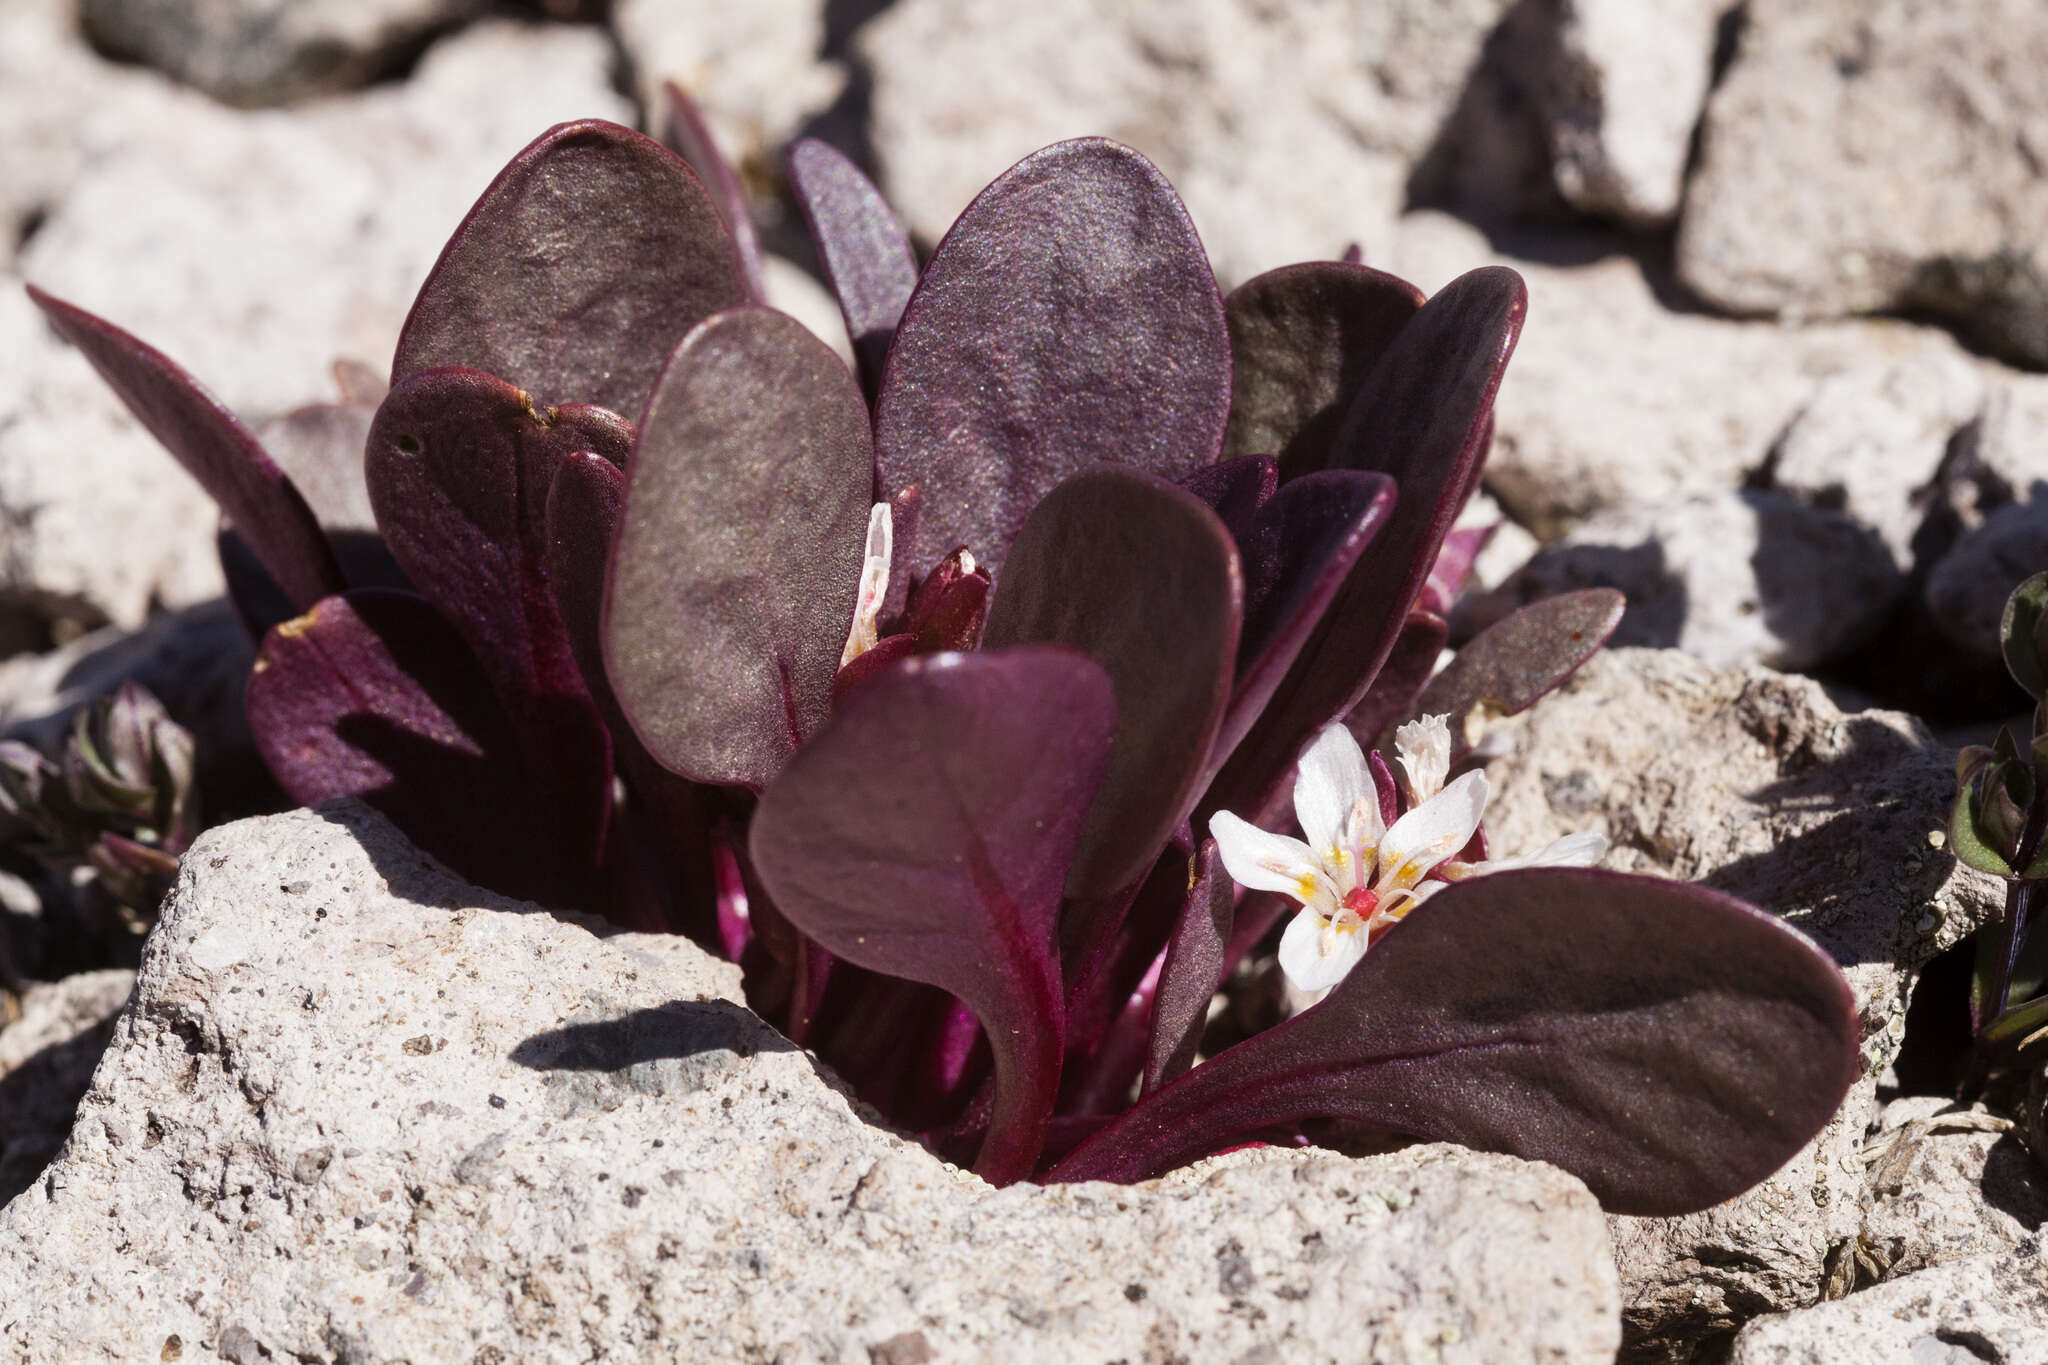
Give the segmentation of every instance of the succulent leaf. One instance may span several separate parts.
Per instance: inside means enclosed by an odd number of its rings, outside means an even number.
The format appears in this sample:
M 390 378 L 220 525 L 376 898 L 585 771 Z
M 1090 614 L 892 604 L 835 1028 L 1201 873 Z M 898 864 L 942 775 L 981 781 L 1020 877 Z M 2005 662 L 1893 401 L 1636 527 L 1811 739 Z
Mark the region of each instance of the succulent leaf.
M 1276 461 L 1270 455 L 1246 455 L 1224 459 L 1183 476 L 1175 482 L 1207 503 L 1241 544 L 1250 533 L 1255 515 L 1275 493 L 1278 486 L 1278 471 Z
M 1229 965 L 1226 955 L 1235 912 L 1235 885 L 1220 863 L 1213 838 L 1203 842 L 1191 867 L 1186 899 L 1167 946 L 1154 996 L 1144 1083 L 1147 1094 L 1188 1070 L 1194 1063 L 1211 999 L 1221 986 Z
M 698 106 L 675 81 L 664 81 L 663 92 L 669 107 L 663 142 L 687 163 L 719 212 L 722 223 L 732 239 L 751 302 L 762 305 L 766 301 L 761 248 L 744 189 L 735 170 L 720 150 Z
M 1611 589 L 1595 588 L 1541 600 L 1510 614 L 1473 638 L 1432 678 L 1414 705 L 1414 714 L 1447 715 L 1455 747 L 1469 747 L 1466 721 L 1478 707 L 1490 718 L 1518 714 L 1565 681 L 1598 651 L 1619 624 L 1627 602 L 1621 593 Z
M 2044 618 L 2048 618 L 2048 571 L 2031 577 L 2018 585 L 2009 596 L 2002 614 L 1999 636 L 2004 660 L 2015 681 L 2038 702 L 2048 698 L 2048 672 L 2041 641 Z
M 855 353 L 864 392 L 873 401 L 895 332 L 918 281 L 917 263 L 905 230 L 869 179 L 847 157 L 823 142 L 807 138 L 795 142 L 787 156 L 790 184 L 803 211 L 825 273 L 840 306 Z M 902 537 L 907 548 L 913 540 L 907 529 Z

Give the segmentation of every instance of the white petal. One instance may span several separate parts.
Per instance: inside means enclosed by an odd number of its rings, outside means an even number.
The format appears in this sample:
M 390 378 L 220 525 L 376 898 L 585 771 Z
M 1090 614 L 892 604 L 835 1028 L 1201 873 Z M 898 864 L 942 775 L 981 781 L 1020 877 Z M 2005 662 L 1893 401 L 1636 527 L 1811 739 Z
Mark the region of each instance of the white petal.
M 1451 744 L 1447 714 L 1423 717 L 1396 728 L 1394 740 L 1397 758 L 1405 774 L 1408 798 L 1412 808 L 1431 800 L 1442 791 L 1448 770 Z
M 1295 811 L 1310 847 L 1321 857 L 1341 847 L 1347 821 L 1358 801 L 1374 792 L 1360 744 L 1342 723 L 1333 723 L 1325 727 L 1300 758 L 1294 792 Z
M 1430 801 L 1412 808 L 1393 824 L 1381 842 L 1378 885 L 1413 887 L 1430 868 L 1461 851 L 1478 827 L 1489 795 L 1485 773 L 1475 769 L 1452 782 Z
M 886 594 L 891 570 L 893 525 L 891 504 L 882 501 L 872 506 L 854 615 L 841 659 L 842 667 L 874 647 L 878 640 L 877 621 Z
M 1296 839 L 1264 831 L 1228 811 L 1218 811 L 1210 820 L 1209 829 L 1217 844 L 1218 853 L 1232 879 L 1248 889 L 1282 892 L 1306 904 L 1322 903 L 1335 910 L 1335 897 L 1319 864 L 1307 845 Z
M 1542 848 L 1531 853 L 1495 860 L 1489 860 L 1478 865 L 1475 872 L 1483 873 L 1527 867 L 1596 866 L 1606 855 L 1609 845 L 1608 837 L 1597 831 L 1580 831 L 1560 837 Z
M 1325 919 L 1313 910 L 1304 908 L 1284 931 L 1277 959 L 1291 983 L 1301 991 L 1322 991 L 1337 984 L 1366 953 L 1368 936 L 1363 927 L 1356 924 L 1331 934 L 1327 932 Z

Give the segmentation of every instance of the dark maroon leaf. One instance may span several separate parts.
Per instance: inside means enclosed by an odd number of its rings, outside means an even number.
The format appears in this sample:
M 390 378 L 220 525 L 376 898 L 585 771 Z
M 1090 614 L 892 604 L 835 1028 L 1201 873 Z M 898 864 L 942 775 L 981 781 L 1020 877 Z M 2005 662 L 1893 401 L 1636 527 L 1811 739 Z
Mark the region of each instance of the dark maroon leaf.
M 1118 698 L 1115 754 L 1084 831 L 1066 884 L 1069 896 L 1099 896 L 1127 886 L 1145 873 L 1175 826 L 1185 819 L 1230 692 L 1243 603 L 1243 587 L 1236 549 L 1220 520 L 1200 499 L 1144 471 L 1109 466 L 1073 475 L 1043 499 L 1022 527 L 995 593 L 983 636 L 988 648 L 1048 640 L 1085 650 L 1109 672 Z
M 968 569 L 964 551 L 956 550 L 941 561 L 910 596 L 905 613 L 904 629 L 914 634 L 918 653 L 975 649 L 983 634 L 991 580 L 986 570 L 977 566 Z
M 1040 646 L 972 654 L 942 654 L 907 660 L 858 688 L 761 797 L 751 834 L 754 864 L 774 901 L 797 928 L 856 965 L 948 990 L 975 1010 L 994 1046 L 996 1089 L 992 1119 L 975 1170 L 996 1184 L 1030 1175 L 1057 1092 L 1063 1013 L 1054 933 L 1061 889 L 1085 811 L 1106 766 L 1114 725 L 1114 693 L 1101 668 L 1075 650 Z
M 1142 1180 L 1263 1127 L 1322 1117 L 1551 1162 L 1583 1179 L 1611 1212 L 1670 1216 L 1702 1209 L 1743 1191 L 1776 1170 L 1832 1118 L 1860 1067 L 1854 999 L 1835 964 L 1806 938 L 1757 909 L 1706 888 L 1593 869 L 1539 868 L 1480 876 L 1440 892 L 1383 939 L 1322 1004 L 1229 1050 L 1148 1098 L 1054 1169 L 1051 1180 Z
M 1423 304 L 1423 295 L 1411 284 L 1366 266 L 1336 262 L 1308 262 L 1276 268 L 1241 285 L 1224 300 L 1233 356 L 1233 399 L 1223 450 L 1230 455 L 1277 452 L 1283 480 L 1338 464 L 1333 447 L 1350 404 L 1399 332 Z
M 1496 524 L 1452 529 L 1446 535 L 1418 601 L 1418 607 L 1438 615 L 1447 615 L 1471 573 L 1476 560 L 1499 528 Z
M 1388 473 L 1399 488 L 1399 502 L 1385 530 L 1367 547 L 1259 718 L 1221 771 L 1203 805 L 1244 813 L 1265 808 L 1300 753 L 1321 727 L 1357 706 L 1388 656 L 1434 562 L 1439 547 L 1476 477 L 1493 398 L 1527 310 L 1522 278 L 1505 267 L 1486 267 L 1461 276 L 1429 300 L 1400 331 L 1356 400 L 1334 450 L 1339 466 Z
M 1233 922 L 1235 887 L 1217 858 L 1214 839 L 1204 840 L 1197 856 L 1183 909 L 1170 938 L 1154 995 L 1149 1048 L 1144 1083 L 1147 1094 L 1192 1067 L 1200 1042 L 1210 1001 L 1222 984 L 1228 965 L 1225 957 Z
M 715 316 L 685 339 L 657 384 L 630 468 L 628 499 L 613 558 L 604 629 L 608 676 L 642 743 L 668 768 L 699 781 L 764 786 L 830 709 L 832 684 L 852 622 L 871 504 L 873 460 L 866 405 L 845 365 L 799 323 L 772 310 L 745 308 Z
M 1102 139 L 1078 139 L 1043 149 L 1014 166 L 974 200 L 937 247 L 902 318 L 879 393 L 875 429 L 882 488 L 920 487 L 924 502 L 918 542 L 936 552 L 963 544 L 999 576 L 1007 548 L 1033 506 L 1066 476 L 1097 462 L 1127 463 L 1172 479 L 1214 462 L 1227 418 L 1230 387 L 1229 338 L 1208 260 L 1177 195 L 1153 165 L 1130 149 Z
M 600 626 L 610 549 L 624 510 L 626 478 L 617 465 L 593 452 L 578 451 L 561 458 L 546 496 L 542 568 L 574 658 L 590 694 L 608 714 L 617 708 L 603 669 Z
M 1545 599 L 1524 607 L 1491 626 L 1459 650 L 1450 663 L 1430 681 L 1408 714 L 1448 714 L 1454 742 L 1461 747 L 1469 743 L 1466 726 L 1475 708 L 1483 708 L 1482 721 L 1519 713 L 1564 681 L 1597 652 L 1618 625 L 1627 604 L 1623 594 L 1612 589 L 1595 588 Z
M 268 575 L 299 611 L 345 586 L 330 545 L 303 497 L 245 426 L 175 362 L 117 326 L 29 285 L 26 290 L 60 334 L 76 346 L 132 412 L 218 504 Z
M 479 198 L 428 276 L 401 333 L 393 366 L 393 385 L 424 369 L 460 365 L 498 375 L 533 394 L 537 406 L 586 401 L 631 416 L 639 414 L 670 350 L 701 319 L 748 297 L 738 253 L 711 200 L 680 157 L 638 133 L 611 123 L 589 120 L 556 126 L 515 157 Z
M 1448 638 L 1447 622 L 1435 614 L 1418 609 L 1410 614 L 1388 658 L 1365 695 L 1344 720 L 1362 747 L 1371 751 L 1394 726 L 1416 713 L 1416 701 L 1430 680 Z
M 1250 533 L 1256 512 L 1275 494 L 1278 477 L 1277 464 L 1270 455 L 1245 455 L 1222 460 L 1181 477 L 1176 483 L 1210 505 L 1240 543 Z
M 836 707 L 846 693 L 868 678 L 883 671 L 896 662 L 920 652 L 932 652 L 920 650 L 918 636 L 907 633 L 900 633 L 881 638 L 873 647 L 841 666 L 834 677 L 832 688 L 832 703 Z
M 750 296 L 755 303 L 766 302 L 759 237 L 750 214 L 746 194 L 731 164 L 721 153 L 697 106 L 675 81 L 665 81 L 662 86 L 669 105 L 665 141 L 689 165 L 719 211 L 721 220 L 733 240 Z
M 365 467 L 372 501 L 392 555 L 419 589 L 461 633 L 489 677 L 514 726 L 529 773 L 554 804 L 566 875 L 574 879 L 594 871 L 602 860 L 612 780 L 610 737 L 587 686 L 549 580 L 546 513 L 556 473 L 573 455 L 592 451 L 622 461 L 631 430 L 612 412 L 580 405 L 536 413 L 527 395 L 491 375 L 453 368 L 419 371 L 398 382 L 379 410 L 367 445 Z
M 263 641 L 245 692 L 251 731 L 266 764 L 290 798 L 308 806 L 346 795 L 360 797 L 391 819 L 409 838 L 467 878 L 518 894 L 533 894 L 549 873 L 535 853 L 545 845 L 531 817 L 528 785 L 509 725 L 481 670 L 455 630 L 426 602 L 411 594 L 365 590 L 322 600 L 309 613 L 276 627 Z
M 1260 510 L 1238 542 L 1244 565 L 1246 590 L 1245 627 L 1239 649 L 1231 700 L 1205 769 L 1205 785 L 1258 718 L 1366 548 L 1382 528 L 1395 505 L 1395 489 L 1387 476 L 1351 470 L 1327 470 L 1304 476 L 1284 486 Z
M 877 394 L 884 363 L 898 324 L 919 278 L 917 264 L 907 234 L 876 188 L 851 160 L 825 143 L 807 137 L 793 144 L 786 159 L 791 186 L 803 211 L 827 277 L 838 300 L 858 362 L 863 388 L 871 399 Z

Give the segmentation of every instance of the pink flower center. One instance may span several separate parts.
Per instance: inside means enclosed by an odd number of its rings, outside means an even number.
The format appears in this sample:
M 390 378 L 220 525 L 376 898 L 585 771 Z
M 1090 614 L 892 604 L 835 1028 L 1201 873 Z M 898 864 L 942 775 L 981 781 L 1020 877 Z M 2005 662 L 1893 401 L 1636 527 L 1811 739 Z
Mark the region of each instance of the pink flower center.
M 1347 893 L 1342 903 L 1343 908 L 1357 915 L 1360 920 L 1369 922 L 1378 907 L 1379 897 L 1376 892 L 1365 886 L 1358 886 Z

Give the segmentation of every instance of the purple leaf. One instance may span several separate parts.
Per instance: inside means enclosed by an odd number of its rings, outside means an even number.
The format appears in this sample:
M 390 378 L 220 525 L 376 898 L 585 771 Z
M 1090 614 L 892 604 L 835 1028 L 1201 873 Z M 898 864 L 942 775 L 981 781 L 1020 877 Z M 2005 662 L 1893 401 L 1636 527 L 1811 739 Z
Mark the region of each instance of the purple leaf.
M 1235 887 L 1217 857 L 1214 839 L 1207 839 L 1198 851 L 1185 903 L 1168 944 L 1153 1001 L 1150 1041 L 1143 1085 L 1148 1094 L 1193 1066 L 1207 1016 L 1208 1006 L 1229 968 L 1225 957 L 1233 923 Z
M 1399 333 L 1356 400 L 1335 448 L 1338 465 L 1387 473 L 1396 480 L 1400 500 L 1384 531 L 1367 547 L 1260 716 L 1221 771 L 1203 805 L 1244 813 L 1263 809 L 1288 776 L 1299 753 L 1322 727 L 1356 707 L 1390 653 L 1456 515 L 1477 477 L 1494 396 L 1526 311 L 1526 292 L 1518 274 L 1503 267 L 1486 267 L 1461 276 L 1429 300 Z
M 664 142 L 688 164 L 720 213 L 722 223 L 732 237 L 750 297 L 755 303 L 766 303 L 759 237 L 749 211 L 746 194 L 732 166 L 720 151 L 697 106 L 677 83 L 666 80 L 662 86 L 669 105 Z
M 1054 931 L 1061 888 L 1086 809 L 1105 768 L 1114 727 L 1114 699 L 1107 675 L 1084 655 L 1061 647 L 1042 646 L 973 654 L 941 654 L 909 660 L 849 693 L 843 705 L 762 796 L 752 829 L 753 858 L 763 883 L 788 919 L 831 951 L 859 966 L 945 989 L 974 1009 L 994 1047 L 996 1091 L 991 1123 L 975 1169 L 994 1184 L 1030 1175 L 1057 1092 L 1063 1016 Z
M 619 125 L 590 120 L 556 126 L 515 157 L 471 209 L 428 276 L 400 335 L 392 372 L 393 385 L 424 369 L 459 365 L 498 375 L 533 394 L 537 406 L 586 401 L 631 416 L 639 413 L 670 350 L 701 319 L 748 297 L 737 250 L 709 197 L 684 162 L 654 141 Z
M 617 465 L 593 452 L 578 450 L 561 459 L 546 493 L 542 569 L 574 658 L 590 694 L 610 719 L 618 710 L 603 669 L 601 619 L 611 545 L 622 517 L 627 480 Z
M 1328 470 L 1304 476 L 1286 485 L 1262 507 L 1238 542 L 1245 567 L 1246 595 L 1245 624 L 1228 711 L 1213 746 L 1205 776 L 1211 778 L 1256 721 L 1368 545 L 1381 530 L 1396 504 L 1393 483 L 1383 475 L 1350 470 Z
M 1370 750 L 1398 723 L 1416 714 L 1416 701 L 1430 680 L 1448 639 L 1447 622 L 1434 614 L 1420 609 L 1410 613 L 1386 662 L 1357 706 L 1344 719 L 1363 748 Z
M 545 844 L 532 818 L 528 784 L 505 716 L 478 665 L 454 629 L 425 601 L 411 594 L 364 590 L 325 599 L 306 614 L 273 629 L 263 641 L 246 689 L 246 708 L 257 750 L 288 796 L 307 806 L 343 796 L 358 796 L 390 818 L 410 839 L 468 879 L 527 895 L 548 875 L 536 853 Z
M 1229 339 L 1212 271 L 1180 200 L 1154 166 L 1129 148 L 1101 139 L 1077 139 L 1042 149 L 1005 173 L 970 204 L 933 254 L 901 321 L 880 388 L 875 429 L 882 488 L 918 485 L 924 498 L 919 542 L 940 551 L 963 544 L 997 573 L 1030 508 L 1065 477 L 1099 461 L 1129 464 L 1172 479 L 1216 460 L 1231 393 Z
M 1186 817 L 1229 694 L 1244 602 L 1237 550 L 1218 517 L 1195 496 L 1141 470 L 1108 466 L 1071 476 L 1045 497 L 1022 527 L 995 592 L 983 636 L 988 648 L 1040 641 L 1069 644 L 1088 653 L 1107 670 L 1117 693 L 1117 737 L 1111 764 L 1087 821 L 1066 885 L 1070 897 L 1101 896 L 1127 886 L 1145 874 L 1173 829 Z
M 1408 714 L 1448 714 L 1454 742 L 1465 748 L 1467 741 L 1466 721 L 1476 707 L 1485 709 L 1482 720 L 1517 714 L 1562 683 L 1597 652 L 1618 625 L 1627 604 L 1622 593 L 1598 587 L 1545 599 L 1520 609 L 1488 628 L 1458 651 L 1450 663 L 1430 681 Z
M 1749 1188 L 1788 1160 L 1833 1116 L 1860 1067 L 1854 998 L 1832 960 L 1776 918 L 1707 888 L 1593 869 L 1541 868 L 1484 875 L 1441 891 L 1384 938 L 1322 1004 L 1221 1054 L 1145 1100 L 1062 1162 L 1049 1179 L 1142 1180 L 1266 1126 L 1324 1118 L 1548 1161 L 1582 1178 L 1611 1212 L 1672 1216 L 1705 1208 Z
M 902 628 L 915 636 L 917 653 L 975 649 L 981 639 L 985 624 L 991 580 L 985 568 L 966 569 L 962 551 L 957 550 L 947 556 L 908 597 Z
M 304 498 L 242 423 L 176 363 L 122 329 L 30 285 L 26 290 L 60 334 L 78 348 L 118 396 L 221 508 L 269 577 L 299 611 L 344 588 L 344 581 L 329 544 Z
M 745 308 L 721 314 L 690 333 L 662 374 L 633 455 L 625 514 L 614 551 L 604 627 L 608 676 L 642 744 L 669 769 L 700 781 L 764 786 L 825 716 L 855 606 L 874 482 L 867 408 L 853 379 L 836 356 L 796 321 L 772 310 Z
M 527 394 L 488 374 L 452 368 L 418 371 L 396 385 L 378 411 L 366 449 L 365 474 L 386 542 L 400 567 L 467 640 L 511 718 L 530 774 L 555 807 L 566 878 L 577 881 L 601 863 L 611 800 L 611 746 L 549 583 L 546 511 L 558 469 L 580 451 L 623 460 L 631 428 L 605 409 L 573 405 L 537 414 Z
M 852 161 L 826 143 L 805 137 L 792 146 L 786 159 L 791 186 L 803 211 L 824 270 L 839 303 L 859 365 L 862 386 L 872 401 L 878 390 L 884 363 L 897 327 L 918 280 L 917 264 L 907 234 L 876 188 Z
M 1178 485 L 1200 498 L 1215 510 L 1233 536 L 1241 542 L 1249 535 L 1257 512 L 1276 493 L 1278 472 L 1274 458 L 1266 455 L 1245 455 L 1226 459 L 1194 471 L 1177 480 Z
M 1234 365 L 1232 410 L 1223 448 L 1226 454 L 1277 452 L 1283 480 L 1339 464 L 1334 447 L 1350 404 L 1403 327 L 1424 303 L 1422 293 L 1405 281 L 1358 264 L 1309 262 L 1281 267 L 1243 283 L 1225 298 Z

